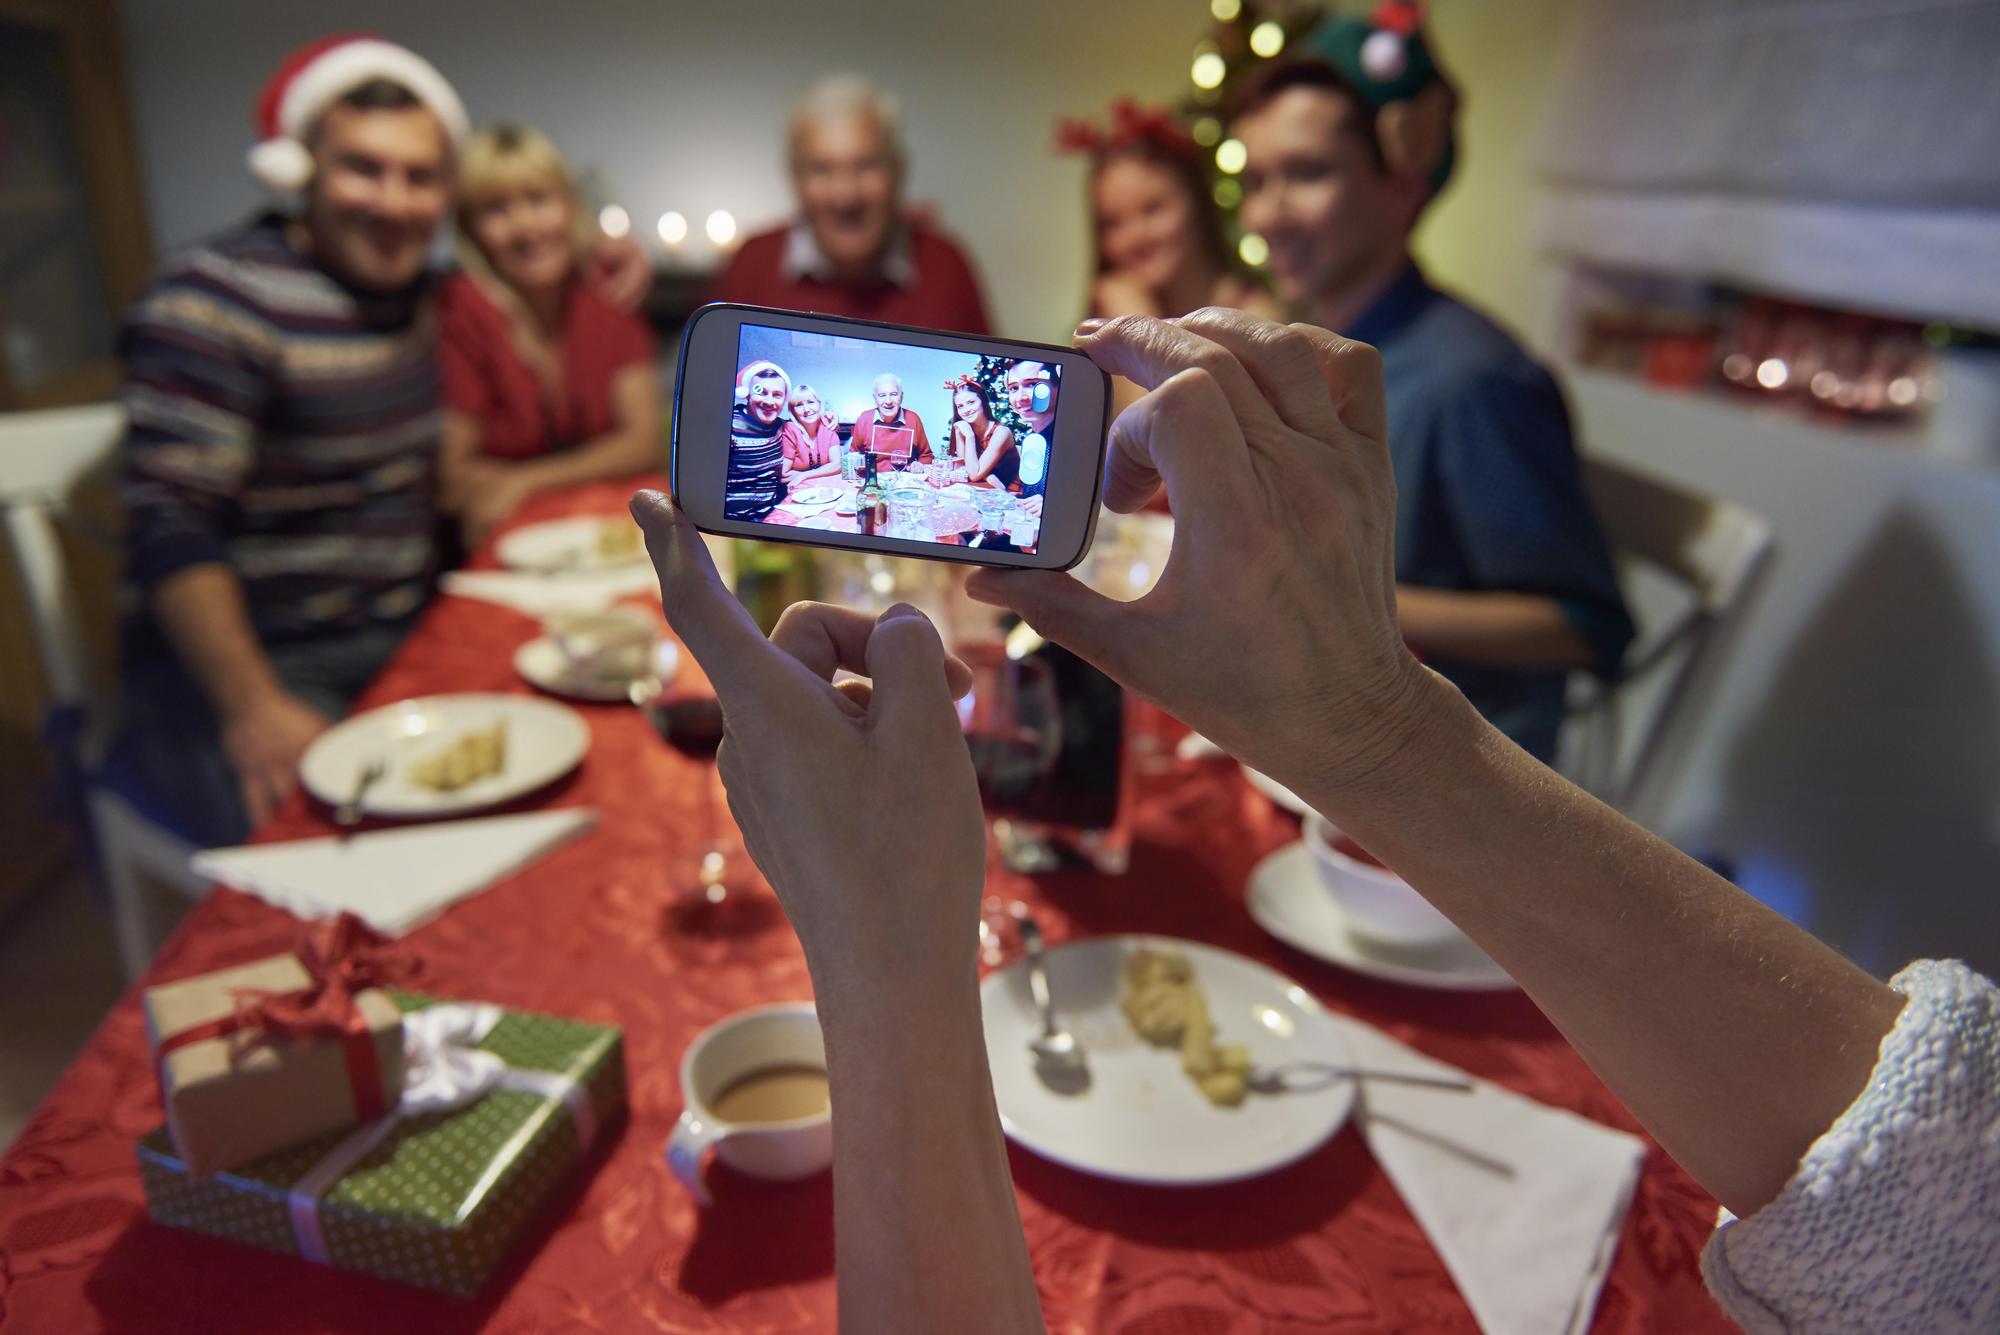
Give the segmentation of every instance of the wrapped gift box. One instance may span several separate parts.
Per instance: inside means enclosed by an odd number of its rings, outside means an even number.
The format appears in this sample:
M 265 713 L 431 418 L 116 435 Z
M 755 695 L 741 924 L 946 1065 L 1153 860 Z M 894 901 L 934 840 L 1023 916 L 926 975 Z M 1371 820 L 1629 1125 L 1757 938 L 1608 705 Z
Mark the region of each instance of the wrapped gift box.
M 230 1022 L 244 993 L 293 994 L 315 984 L 307 966 L 295 955 L 283 955 L 147 989 L 143 1001 L 170 1134 L 179 1158 L 197 1177 L 241 1165 L 395 1107 L 402 1085 L 403 1057 L 400 1012 L 384 989 L 369 988 L 352 995 L 352 1004 L 366 1033 L 356 1037 L 369 1047 L 358 1056 L 374 1069 L 357 1077 L 346 1036 L 338 1031 L 287 1036 L 246 1026 L 174 1047 L 174 1040 L 197 1028 L 216 1029 Z M 363 1093 L 362 1079 L 372 1083 L 372 1094 Z
M 205 1179 L 191 1175 L 162 1127 L 141 1141 L 136 1153 L 154 1220 L 466 1298 L 474 1295 L 536 1223 L 551 1199 L 575 1176 L 593 1144 L 607 1136 L 625 1112 L 625 1076 L 619 1030 L 525 1012 L 461 1006 L 407 993 L 390 994 L 402 1012 L 487 1010 L 491 1027 L 471 1047 L 506 1064 L 499 1083 L 449 1111 L 410 1111 L 426 1083 L 415 1055 L 403 1112 L 381 1123 L 338 1132 Z

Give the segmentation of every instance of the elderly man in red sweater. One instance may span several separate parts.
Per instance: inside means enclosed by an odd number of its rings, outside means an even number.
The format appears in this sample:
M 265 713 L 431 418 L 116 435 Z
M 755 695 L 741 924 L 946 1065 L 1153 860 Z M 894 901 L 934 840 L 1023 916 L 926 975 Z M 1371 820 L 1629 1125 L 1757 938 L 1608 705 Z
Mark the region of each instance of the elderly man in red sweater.
M 799 204 L 800 218 L 746 239 L 715 288 L 717 299 L 841 316 L 983 334 L 991 332 L 979 283 L 966 256 L 951 241 L 898 209 L 905 164 L 895 103 L 886 94 L 859 79 L 837 76 L 812 85 L 793 108 L 789 125 L 790 167 Z

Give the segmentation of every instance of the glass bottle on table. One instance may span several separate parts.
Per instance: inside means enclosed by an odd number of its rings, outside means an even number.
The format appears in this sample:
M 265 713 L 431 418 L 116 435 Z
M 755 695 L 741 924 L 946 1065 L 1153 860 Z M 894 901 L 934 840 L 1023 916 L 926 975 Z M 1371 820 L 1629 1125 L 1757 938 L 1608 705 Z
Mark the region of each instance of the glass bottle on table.
M 861 534 L 874 536 L 886 530 L 888 518 L 886 496 L 874 466 L 864 467 L 863 480 L 857 502 L 857 513 Z

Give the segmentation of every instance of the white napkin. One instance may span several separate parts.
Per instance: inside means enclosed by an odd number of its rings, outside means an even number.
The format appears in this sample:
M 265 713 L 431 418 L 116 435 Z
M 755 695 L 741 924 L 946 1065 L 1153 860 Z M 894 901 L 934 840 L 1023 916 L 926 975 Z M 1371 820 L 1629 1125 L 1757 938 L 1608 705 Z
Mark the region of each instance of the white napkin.
M 537 618 L 559 613 L 605 611 L 621 598 L 644 592 L 658 593 L 658 579 L 650 564 L 634 563 L 606 569 L 543 575 L 510 571 L 446 572 L 439 585 L 444 592 L 509 607 Z
M 1437 1249 L 1486 1335 L 1546 1335 L 1587 1329 L 1626 1218 L 1646 1148 L 1641 1139 L 1478 1080 L 1472 1094 L 1375 1081 L 1365 1083 L 1354 1114 L 1372 1151 Z M 1357 1066 L 1367 1069 L 1462 1076 L 1466 1073 L 1419 1054 L 1364 1023 L 1340 1017 Z
M 421 825 L 336 837 L 202 851 L 190 860 L 195 873 L 258 896 L 301 917 L 314 918 L 351 910 L 383 934 L 398 935 L 434 916 L 455 901 L 474 895 L 596 824 L 595 808 L 564 809 Z

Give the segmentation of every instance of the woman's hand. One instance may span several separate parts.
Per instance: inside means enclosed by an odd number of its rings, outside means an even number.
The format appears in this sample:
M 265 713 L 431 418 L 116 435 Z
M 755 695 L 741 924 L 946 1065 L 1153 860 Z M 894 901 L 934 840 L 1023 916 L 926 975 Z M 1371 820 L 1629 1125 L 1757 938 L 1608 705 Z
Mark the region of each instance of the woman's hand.
M 1155 316 L 1159 314 L 1158 303 L 1149 287 L 1139 279 L 1127 273 L 1115 270 L 1100 275 L 1093 281 L 1090 303 L 1091 310 L 1100 318 L 1108 319 L 1123 316 Z
M 1309 326 L 1274 324 L 1213 307 L 1170 322 L 1133 316 L 1090 326 L 1077 344 L 1107 371 L 1128 377 L 1151 391 L 1116 419 L 1110 435 L 1105 503 L 1116 512 L 1138 511 L 1164 481 L 1178 522 L 1172 552 L 1157 588 L 1130 604 L 1105 598 L 1064 573 L 979 570 L 967 582 L 973 597 L 1014 609 L 1041 633 L 1070 648 L 1250 763 L 1303 792 L 1332 796 L 1366 783 L 1422 716 L 1426 677 L 1397 634 L 1393 563 L 1394 480 L 1388 455 L 1380 361 L 1373 349 Z
M 537 490 L 529 471 L 531 464 L 485 464 L 469 466 L 461 476 L 457 507 L 464 540 L 468 548 L 475 548 L 497 527 L 511 516 Z
M 658 573 L 667 620 L 716 686 L 727 732 L 718 760 L 730 804 L 754 860 L 774 887 L 806 953 L 824 1020 L 830 1007 L 875 1010 L 958 995 L 973 983 L 985 835 L 974 773 L 952 700 L 973 681 L 967 667 L 946 653 L 932 624 L 913 608 L 900 604 L 877 617 L 819 604 L 796 604 L 785 613 L 767 642 L 718 576 L 699 534 L 658 491 L 640 491 L 631 503 Z M 872 681 L 829 684 L 840 668 L 867 675 Z

